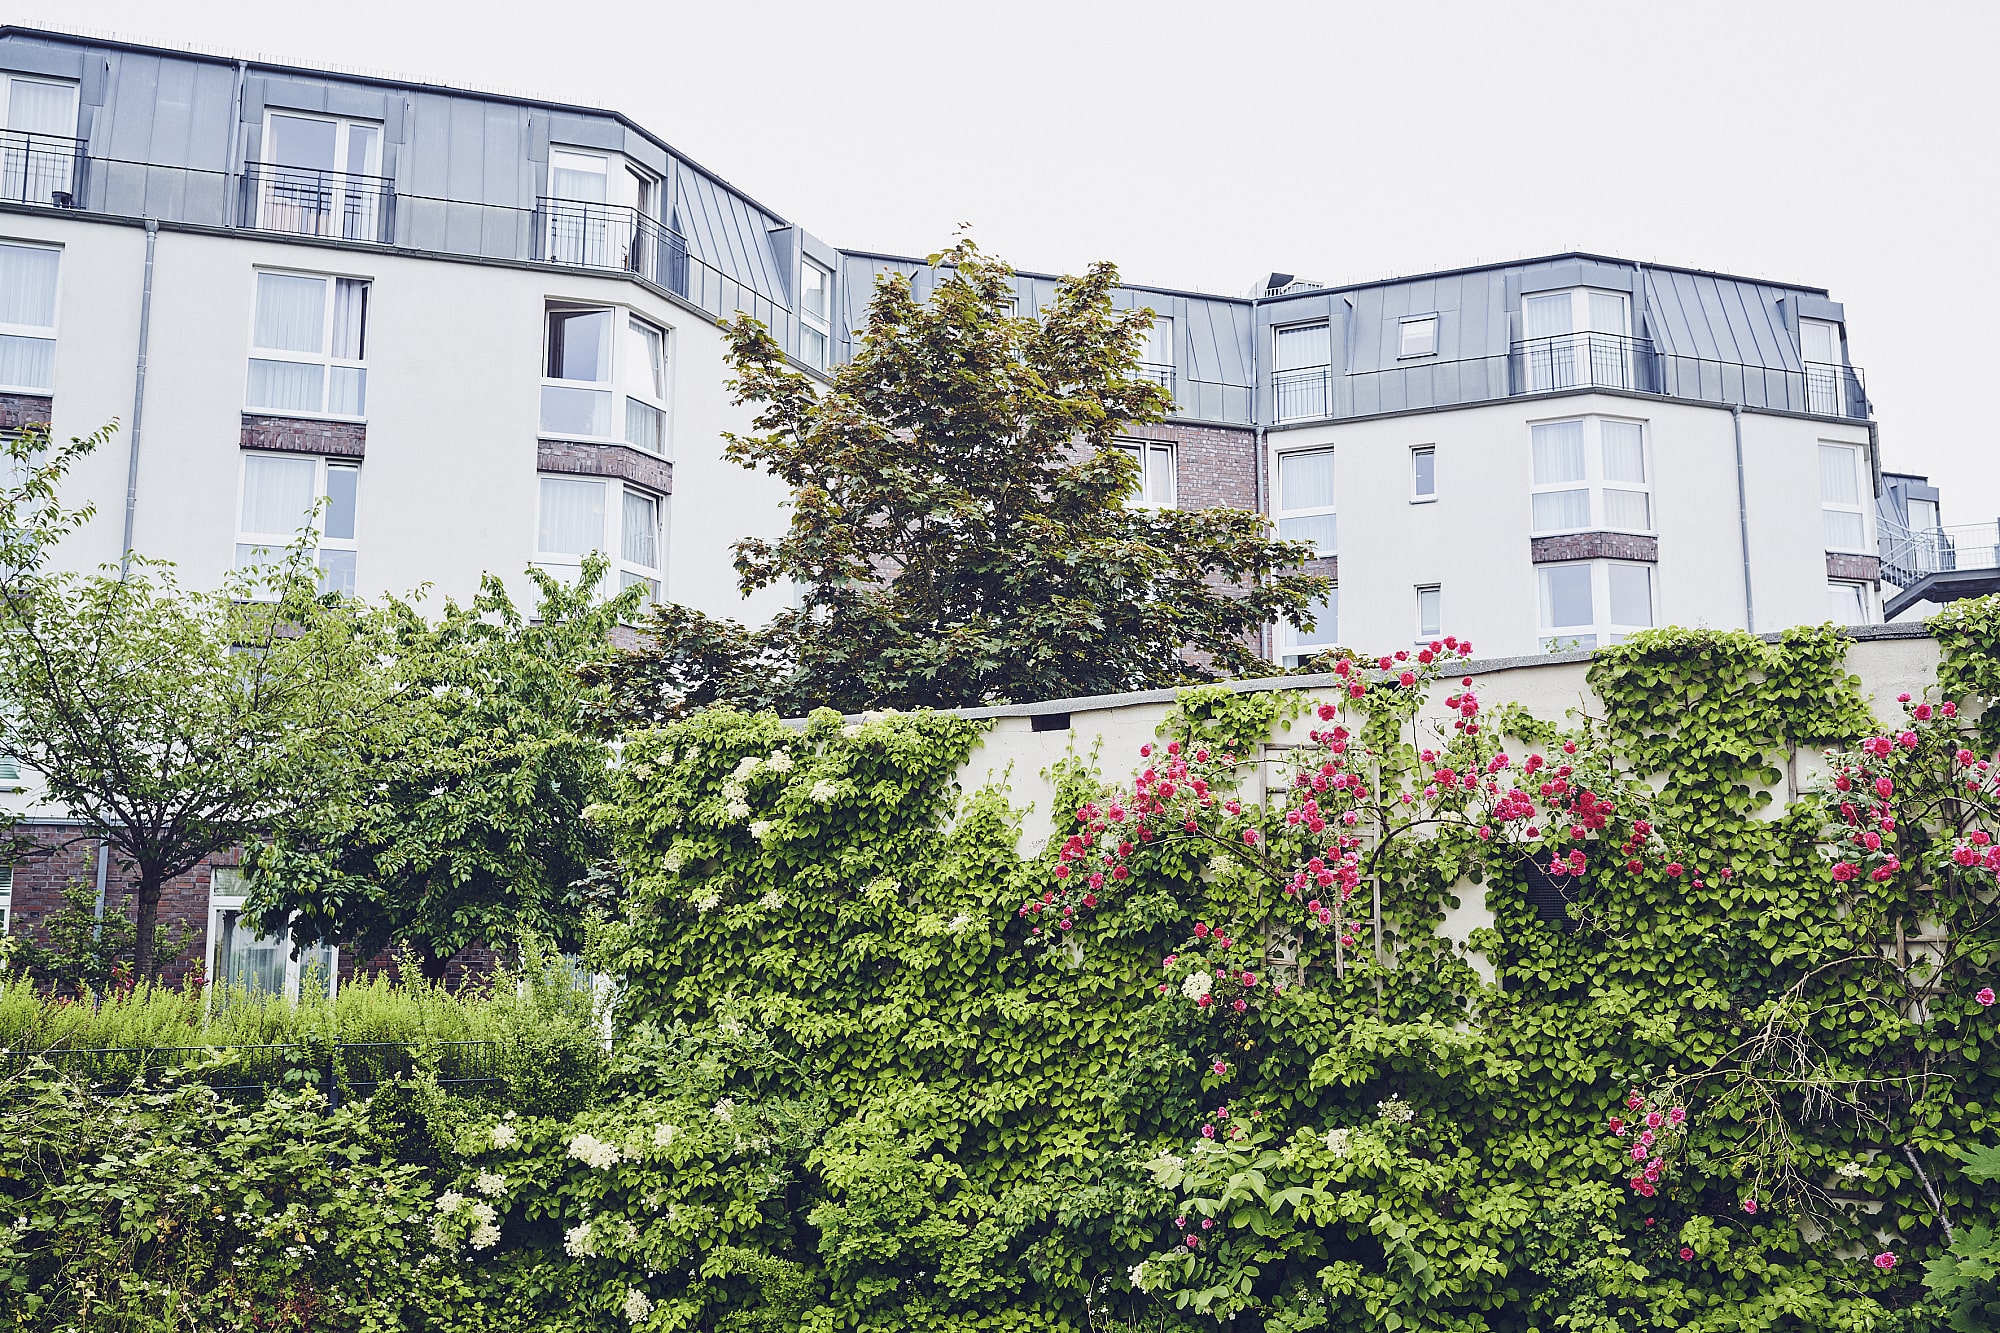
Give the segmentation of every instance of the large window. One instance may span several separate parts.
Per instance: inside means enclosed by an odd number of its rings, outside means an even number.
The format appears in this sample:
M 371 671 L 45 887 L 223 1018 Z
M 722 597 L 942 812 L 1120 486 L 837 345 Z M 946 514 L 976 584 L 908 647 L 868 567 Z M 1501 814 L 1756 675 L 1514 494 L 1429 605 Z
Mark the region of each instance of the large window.
M 1591 648 L 1620 642 L 1629 634 L 1655 625 L 1654 573 L 1650 565 L 1600 560 L 1539 566 L 1541 645 L 1550 649 Z
M 356 241 L 388 241 L 388 188 L 380 176 L 382 127 L 375 123 L 286 111 L 270 111 L 266 122 L 261 163 L 251 167 L 257 205 L 256 225 L 262 229 Z
M 667 451 L 668 340 L 665 330 L 627 312 L 612 308 L 556 305 L 546 311 L 544 377 L 539 425 L 543 434 L 622 441 L 663 457 Z M 622 438 L 614 428 L 614 411 L 621 396 L 624 404 Z
M 0 199 L 44 206 L 73 204 L 73 180 L 78 148 L 77 84 L 13 74 L 0 76 L 0 98 L 4 98 L 4 132 L 0 134 Z
M 1274 354 L 1272 384 L 1275 419 L 1279 421 L 1320 418 L 1330 414 L 1331 350 L 1329 324 L 1319 322 L 1277 328 L 1274 332 Z
M 357 419 L 366 417 L 366 361 L 370 286 L 366 280 L 260 270 L 257 276 L 245 405 L 250 411 Z
M 651 493 L 613 481 L 580 477 L 547 475 L 541 476 L 535 561 L 557 575 L 575 576 L 583 558 L 593 553 L 616 554 L 615 566 L 620 589 L 637 584 L 646 586 L 648 602 L 661 598 L 665 548 L 663 500 Z
M 1146 343 L 1140 354 L 1139 376 L 1153 380 L 1171 391 L 1175 386 L 1175 340 L 1173 316 L 1155 311 L 1153 324 L 1148 332 Z
M 1532 294 L 1523 298 L 1524 343 L 1520 349 L 1527 391 L 1536 392 L 1579 387 L 1637 388 L 1629 321 L 1629 299 L 1622 293 L 1581 288 Z
M 1862 481 L 1865 463 L 1864 449 L 1858 445 L 1823 442 L 1819 444 L 1820 480 L 1826 551 L 1866 553 L 1869 549 L 1863 496 L 1866 492 Z
M 1282 540 L 1310 542 L 1316 555 L 1325 556 L 1337 553 L 1337 525 L 1333 449 L 1283 453 L 1278 456 L 1278 534 Z
M 1654 529 L 1644 424 L 1608 418 L 1589 417 L 1531 425 L 1533 533 L 1543 535 L 1599 529 L 1649 534 Z
M 357 560 L 356 523 L 359 464 L 304 455 L 245 453 L 243 483 L 235 562 L 238 569 L 252 569 L 279 564 L 290 546 L 309 531 L 308 544 L 314 549 L 322 592 L 355 593 Z
M 808 365 L 824 370 L 828 364 L 833 276 L 830 270 L 809 259 L 802 259 L 800 269 L 800 356 Z
M 1118 447 L 1134 459 L 1139 468 L 1138 484 L 1127 502 L 1139 506 L 1157 508 L 1173 508 L 1176 503 L 1175 449 L 1171 443 L 1136 441 L 1120 441 Z
M 269 936 L 258 933 L 244 916 L 249 887 L 239 868 L 217 867 L 211 870 L 207 972 L 214 984 L 226 990 L 298 999 L 305 985 L 332 995 L 336 984 L 338 954 L 335 948 L 322 944 L 294 951 L 285 932 Z
M 56 343 L 57 281 L 60 251 L 49 248 L 0 242 L 0 390 L 46 394 L 52 391 Z
M 1338 587 L 1329 590 L 1325 598 L 1309 606 L 1306 617 L 1309 623 L 1303 627 L 1296 627 L 1286 622 L 1279 622 L 1277 636 L 1280 664 L 1287 667 L 1294 667 L 1338 644 Z

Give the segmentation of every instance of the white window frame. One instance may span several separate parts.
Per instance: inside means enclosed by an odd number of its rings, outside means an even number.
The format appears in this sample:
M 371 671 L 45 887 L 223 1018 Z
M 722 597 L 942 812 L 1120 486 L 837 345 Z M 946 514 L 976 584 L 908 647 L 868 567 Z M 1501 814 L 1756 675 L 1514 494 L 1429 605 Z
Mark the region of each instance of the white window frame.
M 272 450 L 256 450 L 241 452 L 235 531 L 234 568 L 240 570 L 277 564 L 285 551 L 297 539 L 298 530 L 282 534 L 257 532 L 243 528 L 243 510 L 250 459 L 264 457 L 291 460 L 311 460 L 315 465 L 314 482 L 317 507 L 312 518 L 315 562 L 320 571 L 321 592 L 354 590 L 336 588 L 327 580 L 325 555 L 329 552 L 358 553 L 360 497 L 359 475 L 362 463 L 360 459 L 294 453 Z M 328 537 L 325 532 L 330 487 L 329 474 L 337 469 L 354 473 L 355 495 L 355 535 L 345 538 Z M 255 558 L 262 551 L 269 559 Z
M 1437 356 L 1440 315 L 1436 312 L 1402 317 L 1399 321 L 1398 360 Z M 1413 335 L 1419 345 L 1412 346 Z
M 1272 364 L 1271 381 L 1273 420 L 1278 422 L 1319 419 L 1330 415 L 1332 407 L 1332 345 L 1330 320 L 1321 318 L 1274 326 L 1271 332 Z M 1281 365 L 1281 353 L 1286 335 L 1315 328 L 1324 331 L 1327 350 L 1323 361 L 1292 366 Z
M 11 191 L 13 181 L 21 181 L 21 195 L 17 200 L 10 192 L 3 196 L 16 202 L 53 208 L 56 192 L 75 197 L 75 157 L 63 154 L 55 145 L 39 145 L 34 140 L 53 137 L 74 142 L 78 141 L 80 85 L 75 81 L 58 77 L 8 73 L 0 83 L 0 127 L 6 127 L 11 120 L 13 90 L 18 83 L 66 90 L 69 104 L 63 133 L 51 136 L 29 131 L 0 128 L 0 186 Z
M 1117 448 L 1134 458 L 1139 470 L 1137 489 L 1127 497 L 1127 504 L 1133 507 L 1168 509 L 1177 508 L 1177 448 L 1172 442 L 1132 439 L 1121 439 L 1115 442 Z M 1165 461 L 1165 492 L 1154 485 L 1155 473 L 1151 464 L 1159 460 L 1162 455 Z
M 1414 637 L 1415 642 L 1426 643 L 1441 637 L 1443 616 L 1441 585 L 1437 584 L 1415 585 L 1415 611 L 1416 631 Z M 1435 620 L 1426 622 L 1426 600 L 1431 600 L 1431 608 L 1435 613 Z
M 540 369 L 537 428 L 541 438 L 624 444 L 665 459 L 672 456 L 671 394 L 675 360 L 673 328 L 648 313 L 630 305 L 549 297 L 544 300 L 541 318 Z M 611 353 L 607 376 L 603 381 L 560 379 L 547 374 L 553 316 L 559 313 L 588 313 L 605 312 L 610 322 Z M 557 430 L 547 425 L 546 392 L 550 388 L 604 394 L 607 400 L 605 434 Z M 634 437 L 632 402 L 658 413 L 661 446 L 656 452 Z M 652 384 L 651 370 L 640 355 L 640 338 L 632 325 L 639 324 L 660 336 L 662 384 Z
M 1283 523 L 1288 519 L 1327 516 L 1335 517 L 1334 540 L 1324 548 L 1315 544 L 1315 557 L 1323 557 L 1338 555 L 1338 523 L 1339 473 L 1338 460 L 1334 460 L 1335 482 L 1333 505 L 1290 509 L 1284 507 L 1284 488 L 1282 471 L 1287 458 L 1318 454 L 1333 458 L 1336 451 L 1331 445 L 1321 447 L 1283 450 L 1277 453 L 1273 470 L 1273 519 L 1281 540 L 1300 540 L 1283 536 Z
M 833 268 L 802 255 L 800 260 L 799 299 L 800 340 L 799 360 L 816 370 L 825 371 L 829 368 L 832 347 L 831 318 L 835 300 Z M 805 297 L 807 273 L 819 274 L 826 307 L 824 312 L 816 314 L 808 309 Z M 810 335 L 818 338 L 818 357 L 808 354 L 812 349 Z
M 375 190 L 351 192 L 347 182 L 352 176 L 380 180 L 386 133 L 385 122 L 267 106 L 262 125 L 259 160 L 258 228 L 292 234 L 306 234 L 373 243 L 379 240 L 384 198 Z M 331 230 L 306 230 L 293 226 L 275 225 L 281 209 L 297 207 L 285 197 L 286 190 L 298 187 L 276 173 L 312 170 L 282 165 L 275 160 L 276 145 L 273 121 L 280 118 L 335 124 L 334 163 L 325 212 L 335 221 Z M 352 132 L 357 126 L 374 132 L 361 172 L 348 172 Z
M 1526 347 L 1524 372 L 1527 392 L 1549 392 L 1596 387 L 1636 389 L 1631 294 L 1611 289 L 1581 286 L 1526 293 L 1522 297 L 1522 339 Z M 1550 335 L 1533 335 L 1528 322 L 1529 303 L 1564 296 L 1570 299 L 1569 332 Z M 1617 330 L 1594 329 L 1590 302 L 1593 296 L 1615 299 L 1621 307 Z M 1620 340 L 1605 348 L 1594 343 L 1592 334 Z
M 1144 308 L 1153 313 L 1154 321 L 1148 332 L 1146 345 L 1141 349 L 1139 369 L 1140 375 L 1172 391 L 1175 387 L 1177 362 L 1175 357 L 1176 339 L 1174 315 L 1149 306 Z
M 1607 531 L 1656 536 L 1660 522 L 1653 487 L 1654 470 L 1649 421 L 1643 419 L 1592 414 L 1535 420 L 1529 423 L 1530 527 L 1533 536 L 1561 535 L 1580 532 Z M 1533 436 L 1535 427 L 1560 425 L 1574 422 L 1582 424 L 1585 476 L 1580 480 L 1535 482 L 1533 470 Z M 1640 434 L 1644 482 L 1611 481 L 1605 475 L 1603 425 L 1607 422 L 1637 426 Z M 1588 521 L 1581 526 L 1543 528 L 1534 520 L 1533 495 L 1579 490 L 1588 491 Z M 1645 493 L 1650 525 L 1642 529 L 1611 525 L 1605 490 Z
M 540 550 L 542 483 L 549 480 L 601 486 L 604 499 L 602 541 L 596 552 L 611 561 L 607 578 L 615 578 L 621 591 L 632 579 L 653 584 L 657 588 L 649 600 L 656 601 L 665 598 L 670 509 L 669 498 L 651 490 L 613 477 L 544 472 L 537 474 L 533 520 L 533 564 L 558 578 L 572 581 L 580 576 L 581 563 L 588 553 L 555 552 Z M 653 500 L 657 524 L 655 549 L 658 566 L 652 569 L 623 559 L 624 497 L 627 490 Z
M 1280 666 L 1294 667 L 1316 655 L 1339 646 L 1339 589 L 1337 584 L 1328 591 L 1325 604 L 1332 614 L 1333 624 L 1329 626 L 1324 619 L 1317 619 L 1311 631 L 1300 629 L 1285 621 L 1277 621 L 1275 637 Z
M 10 336 L 52 343 L 56 349 L 50 356 L 51 371 L 49 384 L 35 385 L 0 383 L 0 392 L 11 392 L 42 396 L 52 395 L 54 388 L 54 361 L 60 349 L 60 317 L 62 305 L 65 247 L 1 237 L 0 243 L 17 249 L 42 251 L 55 254 L 57 258 L 56 286 L 51 306 L 51 323 L 46 327 L 34 325 L 0 324 L 0 336 Z
M 1437 451 L 1434 443 L 1410 446 L 1411 504 L 1435 503 L 1438 497 L 1437 484 Z M 1431 489 L 1427 491 L 1420 490 L 1418 460 L 1420 456 L 1429 457 L 1431 469 Z
M 1856 554 L 1874 554 L 1874 545 L 1869 501 L 1872 496 L 1865 446 L 1855 442 L 1821 439 L 1814 459 L 1820 464 L 1822 524 L 1827 552 Z M 1826 497 L 1824 483 L 1825 451 L 1829 449 L 1839 449 L 1850 458 L 1857 502 L 1837 501 Z M 1857 546 L 1835 545 L 1824 516 L 1832 513 L 1852 514 L 1858 518 L 1861 537 Z
M 1648 562 L 1597 559 L 1537 564 L 1536 606 L 1541 648 L 1593 648 L 1620 643 L 1631 634 L 1656 627 L 1660 619 L 1660 592 L 1657 568 Z M 1547 593 L 1547 582 L 1551 571 L 1587 567 L 1590 573 L 1592 622 L 1585 626 L 1553 626 L 1546 612 L 1551 600 Z M 1642 570 L 1646 574 L 1650 623 L 1646 625 L 1626 624 L 1611 621 L 1611 572 L 1614 567 Z
M 1829 617 L 1835 624 L 1862 625 L 1877 623 L 1878 613 L 1872 588 L 1867 582 L 1858 580 L 1828 579 Z M 1837 593 L 1851 593 L 1855 596 L 1859 610 L 1859 619 L 1845 620 L 1833 615 L 1832 598 Z
M 13 884 L 14 868 L 10 866 L 0 866 L 0 935 L 11 934 L 13 903 Z
M 204 974 L 209 982 L 208 993 L 212 996 L 225 981 L 217 974 L 217 955 L 221 942 L 224 917 L 230 912 L 241 913 L 249 895 L 239 890 L 232 891 L 223 885 L 237 883 L 241 873 L 239 867 L 211 867 L 206 939 L 204 954 Z M 302 979 L 311 964 L 297 949 L 290 947 L 288 933 L 279 943 L 286 951 L 282 994 L 287 1001 L 296 1004 L 300 997 Z M 339 946 L 328 944 L 314 947 L 323 949 L 327 962 L 328 999 L 338 991 Z
M 252 269 L 252 292 L 243 411 L 253 415 L 266 415 L 286 418 L 362 422 L 367 421 L 368 361 L 374 316 L 374 279 L 362 276 L 259 266 Z M 262 348 L 255 340 L 261 281 L 266 274 L 279 277 L 321 281 L 325 288 L 318 352 Z M 251 403 L 249 363 L 256 361 L 286 362 L 320 367 L 320 410 L 256 406 Z M 361 358 L 336 357 L 332 353 L 337 294 L 341 282 L 360 284 L 364 290 L 361 344 Z M 331 399 L 332 374 L 337 369 L 358 371 L 361 378 L 362 411 L 357 414 L 336 413 L 326 409 Z

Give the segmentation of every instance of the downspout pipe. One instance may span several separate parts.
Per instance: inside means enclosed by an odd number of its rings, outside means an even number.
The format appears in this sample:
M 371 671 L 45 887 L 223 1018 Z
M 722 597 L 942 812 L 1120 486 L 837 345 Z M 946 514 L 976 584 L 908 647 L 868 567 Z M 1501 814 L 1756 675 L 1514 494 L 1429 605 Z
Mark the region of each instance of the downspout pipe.
M 148 216 L 145 220 L 145 255 L 135 377 L 134 399 L 128 456 L 128 478 L 121 551 L 119 580 L 123 582 L 128 576 L 134 542 L 139 468 L 149 350 L 150 320 L 154 281 L 158 225 L 157 219 Z
M 1752 580 L 1743 434 L 1743 410 L 1741 404 L 1733 404 L 1731 408 L 1734 442 L 1736 481 L 1739 509 L 1739 528 L 1746 630 L 1755 633 L 1753 584 Z

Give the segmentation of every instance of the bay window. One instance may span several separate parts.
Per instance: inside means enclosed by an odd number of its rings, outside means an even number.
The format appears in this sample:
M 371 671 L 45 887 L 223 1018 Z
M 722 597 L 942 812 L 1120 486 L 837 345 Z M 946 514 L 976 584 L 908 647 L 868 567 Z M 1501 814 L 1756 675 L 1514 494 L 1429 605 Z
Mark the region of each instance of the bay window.
M 667 450 L 667 337 L 664 330 L 630 313 L 613 308 L 552 305 L 546 310 L 544 379 L 541 394 L 540 427 L 543 434 L 628 443 L 647 452 L 664 456 Z M 623 399 L 622 436 L 614 431 L 614 412 L 619 398 Z
M 1590 417 L 1531 424 L 1532 532 L 1538 536 L 1598 529 L 1639 533 L 1654 531 L 1644 424 L 1608 418 Z
M 1832 580 L 1827 584 L 1828 604 L 1828 619 L 1838 625 L 1861 625 L 1871 623 L 1869 588 L 1866 584 L 1858 581 Z
M 1649 564 L 1599 560 L 1539 565 L 1541 645 L 1549 649 L 1590 648 L 1621 642 L 1630 634 L 1655 625 L 1654 572 Z
M 366 412 L 366 359 L 370 285 L 367 280 L 261 270 L 257 275 L 245 408 L 257 412 L 362 419 Z
M 1337 524 L 1334 477 L 1334 450 L 1326 449 L 1283 453 L 1278 456 L 1277 516 L 1280 539 L 1311 543 L 1315 556 L 1328 556 L 1337 553 Z
M 1832 552 L 1867 553 L 1869 549 L 1865 509 L 1863 505 L 1865 458 L 1863 446 L 1822 441 L 1818 447 L 1825 549 Z
M 359 463 L 307 455 L 245 453 L 235 564 L 240 571 L 267 568 L 281 563 L 284 553 L 303 536 L 314 555 L 321 591 L 355 595 L 358 554 L 356 536 Z
M 53 391 L 53 370 L 56 346 L 57 286 L 60 252 L 52 248 L 0 242 L 0 390 L 44 394 Z
M 1560 291 L 1529 294 L 1523 298 L 1524 343 L 1520 347 L 1527 392 L 1539 392 L 1578 387 L 1636 388 L 1633 346 L 1630 339 L 1629 299 L 1624 293 L 1578 288 Z
M 663 500 L 652 493 L 611 480 L 563 475 L 543 475 L 539 482 L 539 508 L 535 563 L 560 577 L 575 577 L 586 555 L 616 553 L 614 564 L 620 589 L 638 584 L 647 588 L 646 602 L 657 602 L 662 594 L 662 572 L 664 563 Z

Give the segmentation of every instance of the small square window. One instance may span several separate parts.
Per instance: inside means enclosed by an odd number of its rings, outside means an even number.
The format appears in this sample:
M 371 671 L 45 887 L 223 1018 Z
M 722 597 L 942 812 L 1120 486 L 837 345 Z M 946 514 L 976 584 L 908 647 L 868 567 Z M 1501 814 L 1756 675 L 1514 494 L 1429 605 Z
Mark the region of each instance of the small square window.
M 1416 636 L 1418 641 L 1425 642 L 1437 638 L 1442 632 L 1441 587 L 1437 585 L 1427 585 L 1416 588 Z
M 1437 348 L 1438 317 L 1435 313 L 1403 319 L 1400 323 L 1399 357 L 1405 358 L 1435 355 Z
M 1411 452 L 1412 464 L 1412 502 L 1436 500 L 1435 446 L 1414 446 Z

